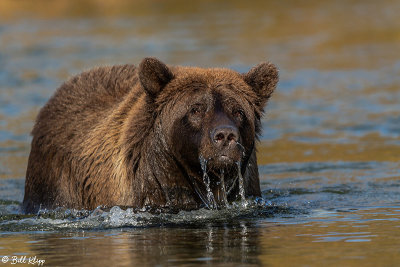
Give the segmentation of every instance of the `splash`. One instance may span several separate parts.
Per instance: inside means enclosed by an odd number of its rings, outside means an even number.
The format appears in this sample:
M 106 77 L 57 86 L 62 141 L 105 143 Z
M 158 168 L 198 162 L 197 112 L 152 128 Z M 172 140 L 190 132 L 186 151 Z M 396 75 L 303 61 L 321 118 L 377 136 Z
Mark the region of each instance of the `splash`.
M 111 208 L 99 207 L 92 211 L 84 210 L 77 210 L 62 208 L 58 208 L 54 210 L 41 210 L 36 214 L 14 214 L 0 215 L 0 232 L 26 232 L 49 231 L 47 232 L 60 231 L 95 230 L 131 227 L 157 227 L 167 225 L 182 225 L 182 224 L 202 226 L 207 223 L 221 223 L 225 225 L 230 222 L 236 222 L 244 218 L 267 218 L 290 214 L 295 214 L 300 212 L 283 206 L 275 205 L 268 201 L 261 198 L 255 198 L 248 201 L 248 206 L 244 207 L 239 203 L 234 202 L 228 209 L 213 210 L 206 208 L 190 211 L 182 211 L 169 213 L 165 212 L 154 213 L 146 209 L 140 210 L 129 208 L 123 208 L 116 206 Z

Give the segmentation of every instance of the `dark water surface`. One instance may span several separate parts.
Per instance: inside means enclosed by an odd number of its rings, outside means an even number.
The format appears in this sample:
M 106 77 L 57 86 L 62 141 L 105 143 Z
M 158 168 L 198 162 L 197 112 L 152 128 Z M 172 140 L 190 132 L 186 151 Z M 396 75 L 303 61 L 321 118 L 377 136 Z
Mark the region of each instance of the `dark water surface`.
M 198 264 L 222 266 L 398 266 L 400 261 L 400 75 L 400 1 L 365 1 L 201 1 L 189 4 L 184 1 L 53 1 L 0 1 L 0 259 L 9 264 L 18 259 L 45 260 L 44 266 L 96 266 L 191 265 Z M 23 198 L 24 178 L 31 140 L 29 134 L 38 110 L 65 79 L 88 68 L 104 64 L 139 63 L 144 56 L 155 56 L 170 64 L 229 67 L 244 72 L 261 61 L 269 60 L 279 66 L 281 81 L 267 108 L 263 123 L 264 133 L 258 146 L 258 153 L 263 199 L 251 200 L 246 208 L 239 203 L 227 210 L 217 211 L 204 210 L 157 215 L 120 209 L 85 211 L 56 210 L 35 215 L 22 215 L 19 206 Z

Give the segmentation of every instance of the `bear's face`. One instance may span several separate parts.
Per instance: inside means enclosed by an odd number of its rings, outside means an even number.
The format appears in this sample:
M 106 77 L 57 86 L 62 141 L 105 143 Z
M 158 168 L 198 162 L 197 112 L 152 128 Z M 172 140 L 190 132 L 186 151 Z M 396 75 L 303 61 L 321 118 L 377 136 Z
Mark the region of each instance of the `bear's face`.
M 275 88 L 278 78 L 277 70 L 274 65 L 266 63 L 258 65 L 246 74 L 240 74 L 234 71 L 226 69 L 206 69 L 186 67 L 168 67 L 156 59 L 150 58 L 143 60 L 139 67 L 139 79 L 148 96 L 149 104 L 153 106 L 156 118 L 155 127 L 161 142 L 180 167 L 192 177 L 200 177 L 205 167 L 211 172 L 217 174 L 235 169 L 237 175 L 237 165 L 246 164 L 253 150 L 256 138 L 260 131 L 260 117 L 265 104 Z M 242 172 L 246 171 L 244 166 Z
M 206 160 L 208 169 L 218 172 L 223 169 L 236 167 L 236 163 L 245 161 L 253 150 L 255 138 L 255 130 L 256 124 L 254 103 L 257 96 L 238 74 L 232 71 L 215 69 L 206 71 L 197 69 L 193 70 L 183 68 L 175 72 L 175 78 L 168 83 L 160 94 L 159 98 L 162 102 L 157 103 L 160 113 L 159 120 L 165 141 L 177 160 L 191 171 L 196 173 L 201 172 L 200 159 Z

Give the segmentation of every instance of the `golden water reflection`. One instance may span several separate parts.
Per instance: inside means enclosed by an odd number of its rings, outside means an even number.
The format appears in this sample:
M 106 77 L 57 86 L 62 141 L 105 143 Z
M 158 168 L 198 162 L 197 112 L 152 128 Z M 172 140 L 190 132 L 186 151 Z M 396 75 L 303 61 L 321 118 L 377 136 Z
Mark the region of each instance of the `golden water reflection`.
M 263 264 L 269 266 L 318 266 L 322 261 L 324 266 L 393 266 L 400 261 L 399 249 L 400 245 L 400 208 L 377 208 L 358 211 L 332 212 L 321 211 L 322 218 L 317 216 L 310 222 L 296 222 L 279 224 L 269 228 L 268 234 L 261 237 L 264 254 L 260 257 Z
M 378 135 L 371 134 L 362 138 L 356 143 L 345 144 L 335 143 L 316 143 L 296 142 L 289 139 L 281 138 L 283 139 L 260 143 L 258 147 L 258 158 L 259 164 L 267 164 L 283 162 L 311 162 L 344 161 L 353 162 L 376 161 L 388 161 L 399 162 L 400 158 L 400 146 L 396 144 L 386 143 L 386 139 L 382 138 Z M 311 133 L 308 137 L 313 136 Z
M 90 0 L 86 1 L 51 1 L 41 0 L 33 2 L 28 0 L 15 1 L 11 0 L 0 1 L 0 21 L 11 22 L 22 18 L 51 20 L 68 19 L 97 19 L 98 27 L 82 32 L 80 27 L 73 29 L 76 33 L 115 39 L 115 48 L 126 40 L 127 36 L 145 38 L 150 36 L 159 37 L 161 42 L 165 42 L 172 37 L 178 40 L 172 50 L 166 42 L 168 53 L 169 63 L 176 64 L 190 59 L 198 65 L 221 65 L 243 63 L 253 64 L 267 57 L 286 69 L 312 68 L 327 69 L 375 68 L 379 66 L 391 66 L 399 60 L 398 51 L 400 47 L 400 23 L 397 17 L 400 12 L 400 3 L 392 0 L 377 1 L 364 1 L 253 1 L 249 4 L 242 1 L 195 1 L 189 5 L 183 0 L 163 1 L 125 1 L 121 0 L 113 1 Z M 44 38 L 50 35 L 69 34 L 65 29 L 60 32 L 49 23 L 42 33 Z M 128 18 L 139 19 L 133 26 L 114 24 L 114 20 Z M 206 47 L 218 50 L 212 57 L 204 56 L 212 51 L 207 51 Z M 28 38 L 21 38 L 22 42 L 37 42 Z M 139 59 L 142 55 L 128 55 Z

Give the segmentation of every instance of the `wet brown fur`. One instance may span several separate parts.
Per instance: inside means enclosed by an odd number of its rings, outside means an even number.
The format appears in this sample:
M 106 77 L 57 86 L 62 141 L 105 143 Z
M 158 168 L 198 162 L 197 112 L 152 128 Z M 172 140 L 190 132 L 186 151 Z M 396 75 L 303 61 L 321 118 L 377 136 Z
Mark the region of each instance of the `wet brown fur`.
M 205 190 L 198 161 L 199 153 L 212 156 L 215 152 L 206 139 L 204 131 L 214 119 L 206 113 L 196 136 L 181 122 L 193 102 L 205 99 L 222 99 L 224 107 L 230 105 L 230 101 L 243 109 L 247 119 L 246 129 L 240 129 L 247 150 L 242 169 L 245 179 L 245 190 L 247 195 L 260 195 L 260 190 L 254 141 L 261 131 L 260 120 L 265 105 L 275 88 L 278 81 L 278 74 L 274 64 L 262 63 L 243 75 L 228 69 L 205 69 L 190 67 L 168 67 L 154 58 L 145 58 L 137 69 L 134 65 L 102 67 L 79 74 L 63 84 L 41 110 L 38 116 L 32 133 L 33 137 L 26 178 L 24 208 L 26 212 L 34 212 L 41 208 L 54 208 L 58 206 L 79 209 L 93 209 L 98 206 L 169 207 L 186 210 L 199 208 L 203 203 L 195 189 Z M 238 174 L 232 166 L 226 173 L 227 180 Z M 201 143 L 201 147 L 194 147 L 190 152 L 188 148 L 196 141 Z M 218 177 L 218 173 L 211 168 L 211 176 Z M 187 145 L 185 139 L 191 140 Z

